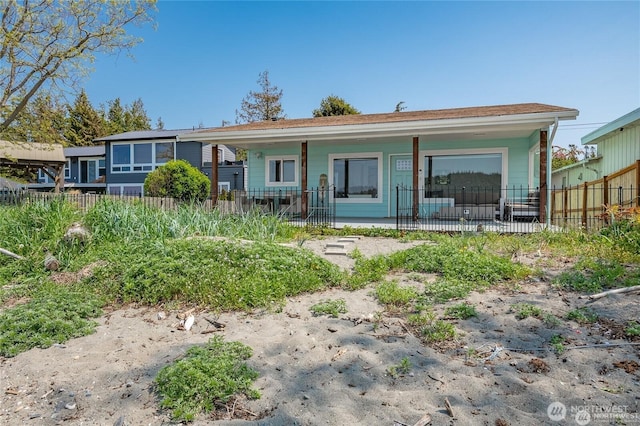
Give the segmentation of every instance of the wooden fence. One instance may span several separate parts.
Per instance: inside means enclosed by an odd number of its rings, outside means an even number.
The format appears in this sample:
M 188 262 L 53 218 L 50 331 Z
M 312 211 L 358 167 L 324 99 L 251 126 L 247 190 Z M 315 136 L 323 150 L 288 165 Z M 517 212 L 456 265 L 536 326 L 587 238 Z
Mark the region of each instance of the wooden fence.
M 635 207 L 640 206 L 640 159 L 635 163 L 610 175 L 579 185 L 552 190 L 551 207 L 551 220 L 554 225 L 566 227 L 578 227 L 589 230 L 599 229 L 607 224 L 608 216 L 603 214 L 608 206 Z

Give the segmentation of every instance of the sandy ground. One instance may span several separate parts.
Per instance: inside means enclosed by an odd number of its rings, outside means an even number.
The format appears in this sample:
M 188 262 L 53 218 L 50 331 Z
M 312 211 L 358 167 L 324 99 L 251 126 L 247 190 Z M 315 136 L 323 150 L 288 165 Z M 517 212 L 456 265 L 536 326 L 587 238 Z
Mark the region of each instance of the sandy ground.
M 354 292 L 335 290 L 291 298 L 281 312 L 225 313 L 216 319 L 227 326 L 219 332 L 204 318 L 216 318 L 212 312 L 195 311 L 196 323 L 189 332 L 177 329 L 176 312 L 166 312 L 165 319 L 158 319 L 159 309 L 129 307 L 101 317 L 96 333 L 43 350 L 35 349 L 0 362 L 0 425 L 170 425 L 169 413 L 160 410 L 152 382 L 157 372 L 192 346 L 206 342 L 214 333 L 251 346 L 255 353 L 248 363 L 261 373 L 255 385 L 262 393 L 262 399 L 228 404 L 228 413 L 242 419 L 218 420 L 203 414 L 193 424 L 255 425 L 414 425 L 427 413 L 435 425 L 640 424 L 640 369 L 640 347 L 620 337 L 620 327 L 631 319 L 640 320 L 638 296 L 612 296 L 589 304 L 604 320 L 585 327 L 567 319 L 551 329 L 535 317 L 517 321 L 509 306 L 519 302 L 532 303 L 559 317 L 586 303 L 574 294 L 558 292 L 542 281 L 521 283 L 518 290 L 496 289 L 483 293 L 473 293 L 467 300 L 476 306 L 478 317 L 454 322 L 461 335 L 456 343 L 437 349 L 424 345 L 393 312 L 377 316 L 383 309 L 371 295 L 372 288 Z M 409 244 L 387 239 L 363 238 L 345 248 L 349 251 L 356 247 L 365 257 L 407 248 Z M 340 318 L 314 317 L 308 307 L 327 298 L 344 298 L 349 311 Z M 557 333 L 569 338 L 566 346 L 609 345 L 567 350 L 558 356 L 547 343 Z M 553 402 L 563 403 L 567 411 L 564 420 L 553 421 L 546 410 Z M 411 362 L 410 371 L 395 378 L 387 370 L 405 358 Z M 327 240 L 306 241 L 304 246 L 324 256 Z M 344 255 L 325 255 L 347 269 L 354 260 Z M 420 286 L 413 274 L 393 276 L 404 285 Z M 589 410 L 590 419 L 570 412 L 578 406 Z M 447 304 L 436 308 L 441 317 Z M 447 410 L 445 401 L 449 402 L 453 416 Z

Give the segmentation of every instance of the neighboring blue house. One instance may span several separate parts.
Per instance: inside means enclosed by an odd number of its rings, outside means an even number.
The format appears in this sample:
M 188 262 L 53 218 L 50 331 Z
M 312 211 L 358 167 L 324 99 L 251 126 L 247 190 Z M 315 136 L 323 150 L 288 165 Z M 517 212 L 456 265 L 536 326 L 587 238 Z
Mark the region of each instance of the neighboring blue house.
M 66 191 L 72 190 L 76 190 L 86 193 L 104 193 L 106 188 L 105 179 L 105 150 L 104 146 L 84 146 L 82 147 L 68 147 L 63 149 L 66 162 L 64 170 L 64 187 Z M 38 179 L 37 183 L 29 185 L 29 188 L 39 190 L 51 190 L 54 186 L 54 182 L 50 175 L 46 174 L 40 169 L 38 172 Z
M 314 206 L 309 194 L 313 194 L 313 188 L 329 188 L 327 201 L 334 203 L 337 217 L 388 218 L 408 206 L 413 219 L 451 219 L 460 218 L 491 219 L 505 215 L 504 207 L 510 196 L 509 188 L 520 188 L 519 193 L 525 197 L 538 187 L 540 220 L 545 216 L 549 172 L 545 158 L 550 157 L 552 139 L 559 120 L 574 120 L 579 112 L 574 109 L 542 104 L 523 104 L 311 118 L 256 122 L 242 125 L 200 130 L 178 136 L 179 144 L 200 142 L 208 144 L 233 146 L 248 150 L 248 188 L 281 193 L 295 192 L 300 199 L 301 217 L 310 217 Z M 324 192 L 319 192 L 319 196 L 324 203 Z M 400 193 L 395 188 L 405 188 Z
M 178 159 L 183 159 L 211 176 L 212 157 L 217 157 L 218 171 L 218 181 L 228 184 L 218 189 L 236 189 L 231 187 L 232 183 L 242 184 L 244 180 L 244 164 L 235 164 L 235 151 L 221 145 L 214 148 L 210 145 L 197 141 L 190 140 L 189 135 L 194 134 L 194 130 L 150 130 L 146 131 L 134 131 L 95 139 L 94 141 L 104 143 L 106 155 L 106 185 L 107 193 L 113 195 L 144 195 L 144 181 L 148 173 L 171 160 Z

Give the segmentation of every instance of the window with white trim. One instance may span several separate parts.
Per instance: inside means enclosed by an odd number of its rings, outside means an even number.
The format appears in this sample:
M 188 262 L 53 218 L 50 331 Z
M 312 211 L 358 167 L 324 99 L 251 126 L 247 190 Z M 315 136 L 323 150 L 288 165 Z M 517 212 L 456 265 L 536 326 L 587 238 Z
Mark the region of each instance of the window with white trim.
M 100 178 L 106 174 L 105 167 L 105 160 L 97 158 L 90 158 L 88 159 L 80 159 L 78 163 L 79 163 L 79 176 L 78 183 L 94 183 L 101 179 Z
M 111 146 L 111 173 L 123 173 L 138 172 L 147 173 L 154 170 L 161 165 L 174 159 L 174 142 L 145 142 L 143 143 L 113 143 Z
M 298 186 L 298 156 L 294 155 L 289 156 L 269 156 L 265 157 L 266 170 L 266 176 L 265 178 L 266 186 Z
M 329 156 L 330 166 L 330 172 L 332 179 L 332 184 L 335 185 L 335 195 L 337 199 L 344 199 L 345 202 L 382 202 L 382 153 L 359 153 L 357 154 L 333 154 Z
M 53 179 L 48 175 L 40 168 L 38 171 L 38 180 L 42 183 L 54 183 L 54 179 Z M 71 160 L 67 158 L 64 168 L 64 179 L 68 181 L 71 177 Z M 56 173 L 55 170 L 47 168 L 47 169 L 54 177 Z
M 109 195 L 128 196 L 134 196 L 139 197 L 143 196 L 143 186 L 140 184 L 122 184 L 118 185 L 108 185 L 107 192 Z

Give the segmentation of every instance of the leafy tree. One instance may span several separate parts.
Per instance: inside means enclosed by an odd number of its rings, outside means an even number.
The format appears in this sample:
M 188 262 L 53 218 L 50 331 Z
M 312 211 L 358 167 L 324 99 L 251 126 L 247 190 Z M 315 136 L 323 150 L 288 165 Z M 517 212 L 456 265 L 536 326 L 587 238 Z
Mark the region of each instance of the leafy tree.
M 86 0 L 82 1 L 29 1 L 5 0 L 0 3 L 0 133 L 7 129 L 39 91 L 56 91 L 74 87 L 90 70 L 88 64 L 92 63 L 98 53 L 111 54 L 130 49 L 139 43 L 141 39 L 128 34 L 125 29 L 132 25 L 142 25 L 152 20 L 151 14 L 155 9 L 155 0 L 125 1 Z
M 334 95 L 331 95 L 321 100 L 320 108 L 313 110 L 313 117 L 331 116 L 348 115 L 360 114 L 361 112 L 348 103 L 342 98 Z
M 262 121 L 285 118 L 281 104 L 281 100 L 283 93 L 278 87 L 271 84 L 268 71 L 261 72 L 257 81 L 261 88 L 261 92 L 250 91 L 248 95 L 242 100 L 240 111 L 236 110 L 236 123 L 248 123 L 258 121 Z
M 583 159 L 585 155 L 585 151 L 581 150 L 574 144 L 570 144 L 568 148 L 561 147 L 557 146 L 553 146 L 552 157 L 552 171 L 581 161 L 581 156 Z
M 156 127 L 155 125 L 156 130 L 164 130 L 164 122 L 163 122 L 161 117 L 158 117 L 157 121 L 156 122 Z
M 95 138 L 105 136 L 108 132 L 106 123 L 102 114 L 91 105 L 86 93 L 83 89 L 77 96 L 74 102 L 73 106 L 67 106 L 68 110 L 68 123 L 65 135 L 69 145 L 74 146 L 79 146 L 92 145 Z
M 161 197 L 172 197 L 184 201 L 203 201 L 209 196 L 211 183 L 207 176 L 184 160 L 172 160 L 147 175 L 144 184 L 144 190 L 146 195 Z

